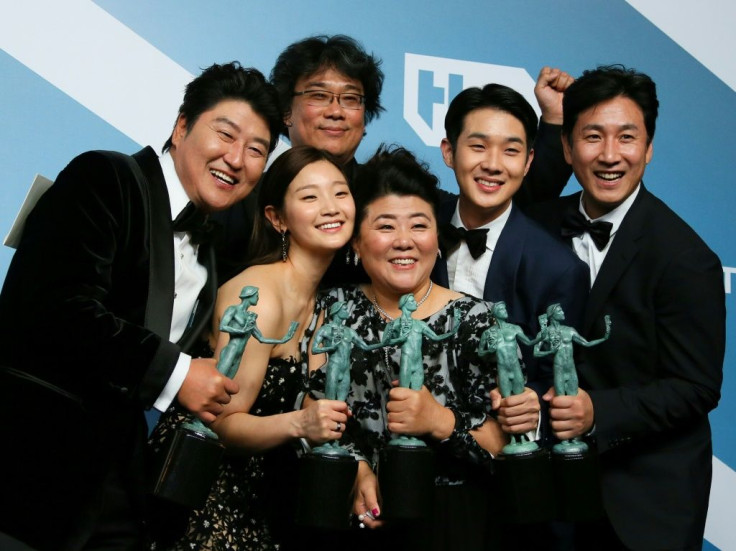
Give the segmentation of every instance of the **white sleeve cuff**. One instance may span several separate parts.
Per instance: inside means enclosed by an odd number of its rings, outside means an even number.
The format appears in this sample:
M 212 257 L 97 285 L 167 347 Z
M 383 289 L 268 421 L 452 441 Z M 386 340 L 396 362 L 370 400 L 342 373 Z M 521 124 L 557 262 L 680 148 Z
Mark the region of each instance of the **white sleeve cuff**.
M 164 413 L 169 407 L 175 398 L 188 374 L 191 361 L 191 356 L 184 353 L 180 353 L 179 358 L 171 375 L 166 385 L 154 404 L 154 408 Z
M 538 421 L 536 430 L 528 431 L 530 432 L 525 433 L 527 437 L 530 441 L 538 441 L 541 436 L 541 425 L 542 419 L 541 412 L 538 416 Z

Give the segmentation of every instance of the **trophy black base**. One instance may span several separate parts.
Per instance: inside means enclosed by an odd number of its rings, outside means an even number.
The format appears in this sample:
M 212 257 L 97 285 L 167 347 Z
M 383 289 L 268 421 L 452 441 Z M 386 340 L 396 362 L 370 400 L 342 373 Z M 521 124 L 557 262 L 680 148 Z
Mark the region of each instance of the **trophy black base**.
M 161 456 L 153 471 L 152 490 L 153 495 L 165 500 L 173 502 L 191 509 L 196 509 L 203 506 L 218 474 L 219 467 L 224 451 L 224 446 L 218 441 L 190 430 L 181 428 L 176 431 L 169 447 Z
M 309 453 L 299 459 L 299 476 L 296 519 L 297 524 L 317 528 L 337 530 L 350 528 L 351 494 L 357 473 L 358 463 L 351 455 Z
M 379 486 L 382 498 L 381 519 L 402 520 L 418 519 L 428 517 L 432 510 L 434 494 L 435 464 L 433 451 L 427 447 L 406 447 L 398 445 L 383 448 L 379 459 L 378 474 Z
M 570 521 L 587 521 L 599 519 L 604 516 L 601 494 L 600 467 L 597 452 L 589 449 L 573 453 L 552 453 L 552 470 L 555 483 L 554 490 L 555 494 L 559 520 Z
M 513 523 L 532 523 L 549 521 L 555 517 L 554 504 L 552 470 L 549 451 L 541 448 L 526 453 L 500 454 L 494 459 L 494 466 L 495 476 L 499 490 L 499 501 L 502 505 L 498 512 L 504 522 Z

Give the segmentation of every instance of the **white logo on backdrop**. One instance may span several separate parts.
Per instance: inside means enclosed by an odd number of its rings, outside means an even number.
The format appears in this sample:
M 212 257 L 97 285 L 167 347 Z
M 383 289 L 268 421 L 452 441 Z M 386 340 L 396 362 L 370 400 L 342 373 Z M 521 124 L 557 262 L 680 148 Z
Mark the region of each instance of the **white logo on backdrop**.
M 426 145 L 438 147 L 444 135 L 444 119 L 450 102 L 461 90 L 474 86 L 481 86 L 493 82 L 506 85 L 520 92 L 532 104 L 539 117 L 540 113 L 533 92 L 535 81 L 524 68 L 506 66 L 406 53 L 405 58 L 404 87 L 404 118 Z

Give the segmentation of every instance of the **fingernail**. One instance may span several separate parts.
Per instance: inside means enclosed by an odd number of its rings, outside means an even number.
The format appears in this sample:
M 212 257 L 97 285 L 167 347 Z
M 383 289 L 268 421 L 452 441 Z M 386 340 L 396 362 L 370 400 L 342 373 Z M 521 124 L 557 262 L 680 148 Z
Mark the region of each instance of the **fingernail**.
M 373 508 L 372 511 L 371 511 L 374 517 L 378 517 L 380 513 L 379 509 L 377 508 Z

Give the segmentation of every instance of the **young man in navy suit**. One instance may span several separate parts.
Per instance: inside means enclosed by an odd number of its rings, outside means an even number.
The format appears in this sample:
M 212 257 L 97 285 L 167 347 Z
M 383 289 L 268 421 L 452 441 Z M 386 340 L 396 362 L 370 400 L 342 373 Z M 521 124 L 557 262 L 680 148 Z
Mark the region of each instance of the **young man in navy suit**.
M 217 371 L 214 359 L 194 358 L 187 352 L 210 321 L 216 292 L 213 255 L 204 235 L 208 213 L 226 208 L 245 197 L 255 186 L 275 145 L 282 123 L 276 92 L 259 72 L 233 63 L 209 67 L 187 87 L 174 129 L 159 158 L 150 146 L 132 156 L 102 151 L 87 152 L 72 160 L 30 213 L 0 296 L 0 414 L 4 448 L 0 456 L 0 530 L 41 549 L 142 549 L 145 478 L 143 455 L 147 432 L 144 410 L 153 406 L 163 411 L 174 400 L 207 423 L 212 422 L 239 387 Z
M 644 187 L 642 177 L 651 159 L 658 106 L 655 84 L 649 76 L 616 65 L 585 72 L 564 94 L 563 144 L 565 155 L 584 190 L 541 208 L 535 216 L 556 235 L 564 237 L 579 257 L 589 265 L 592 285 L 580 332 L 586 339 L 602 335 L 605 314 L 613 321 L 610 339 L 596 347 L 582 349 L 578 368 L 581 388 L 577 396 L 555 396 L 552 389 L 547 394 L 553 431 L 562 440 L 591 433 L 596 441 L 602 467 L 602 494 L 606 517 L 602 522 L 584 526 L 578 531 L 580 549 L 701 549 L 712 473 L 712 446 L 708 414 L 719 402 L 725 344 L 725 298 L 722 267 L 718 258 L 684 221 Z
M 573 326 L 580 322 L 589 285 L 586 267 L 571 251 L 526 217 L 512 201 L 531 165 L 534 154 L 533 146 L 537 129 L 537 117 L 532 107 L 521 94 L 501 84 L 489 84 L 481 88 L 468 88 L 451 101 L 445 120 L 446 136 L 441 145 L 444 162 L 454 171 L 460 191 L 459 197 L 447 193 L 443 198 L 439 218 L 443 258 L 437 260 L 433 276 L 436 281 L 453 289 L 494 302 L 506 301 L 510 322 L 520 326 L 527 335 L 534 337 L 539 329 L 538 317 L 550 304 L 560 302 Z M 525 432 L 536 427 L 541 396 L 551 385 L 551 363 L 537 360 L 530 349 L 523 349 L 529 385 L 524 393 L 501 400 L 500 393 L 494 397 L 494 406 L 499 407 L 499 419 L 509 433 Z M 464 239 L 458 234 L 467 230 L 472 230 Z

